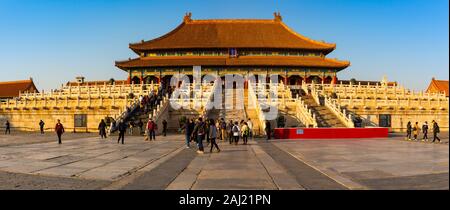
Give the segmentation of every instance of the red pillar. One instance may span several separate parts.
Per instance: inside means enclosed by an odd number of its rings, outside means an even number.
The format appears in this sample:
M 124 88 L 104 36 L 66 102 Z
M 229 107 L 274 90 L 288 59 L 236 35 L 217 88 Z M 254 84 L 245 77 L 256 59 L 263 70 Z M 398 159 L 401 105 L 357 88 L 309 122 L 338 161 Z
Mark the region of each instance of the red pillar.
M 331 83 L 331 84 L 335 85 L 333 84 L 337 84 L 337 77 L 335 76 L 333 76 Z
M 127 80 L 127 84 L 131 84 L 131 77 L 128 77 Z

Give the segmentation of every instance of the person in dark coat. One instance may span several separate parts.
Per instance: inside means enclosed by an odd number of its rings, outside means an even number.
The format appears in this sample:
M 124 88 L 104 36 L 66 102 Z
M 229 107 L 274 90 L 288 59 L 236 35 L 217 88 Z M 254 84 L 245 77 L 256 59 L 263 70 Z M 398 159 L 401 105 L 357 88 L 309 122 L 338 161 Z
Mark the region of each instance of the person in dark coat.
M 206 135 L 206 124 L 201 117 L 198 120 L 198 121 L 195 126 L 193 132 L 193 136 L 194 134 L 197 135 L 192 137 L 197 139 L 198 146 L 198 150 L 197 153 L 204 154 L 203 141 Z
M 40 129 L 40 133 L 43 134 L 44 134 L 44 128 L 45 122 L 44 124 L 43 120 L 40 120 L 39 125 Z
M 271 126 L 270 122 L 266 120 L 265 124 L 266 140 L 270 140 L 271 138 Z
M 141 136 L 144 132 L 143 128 L 144 122 L 143 124 L 142 119 L 139 119 L 138 125 L 140 134 Z
M 163 136 L 165 136 L 167 135 L 167 126 L 168 122 L 164 119 L 162 122 L 163 128 L 163 132 L 162 130 Z
M 422 141 L 428 141 L 428 135 L 427 137 L 429 126 L 428 128 L 428 124 L 426 120 L 425 122 L 422 126 L 422 128 L 423 136 Z
M 410 121 L 407 123 L 407 131 L 406 140 L 411 140 L 412 129 L 412 125 Z
M 186 148 L 190 148 L 190 139 L 192 131 L 191 125 L 191 121 L 190 119 L 186 119 L 186 120 L 182 127 L 181 128 L 183 131 L 184 129 L 185 134 Z
M 127 127 L 126 123 L 123 122 L 123 120 L 120 120 L 118 124 L 119 135 L 118 139 L 118 143 L 120 143 L 120 140 L 122 140 L 122 144 L 124 144 L 124 137 Z
M 102 119 L 98 127 L 100 137 L 101 135 L 102 140 L 103 138 L 107 138 L 106 133 L 106 129 L 107 125 L 105 121 Z
M 438 133 L 440 133 L 440 129 L 438 123 L 433 120 L 433 129 L 432 127 L 433 131 L 432 129 L 433 133 L 433 140 L 432 142 L 434 143 L 436 139 L 440 142 L 441 142 L 440 138 L 438 137 Z
M 5 132 L 5 136 L 7 134 L 10 134 L 10 122 L 7 120 L 5 124 L 6 128 Z
M 62 140 L 61 139 L 62 135 L 65 131 L 63 126 L 59 119 L 58 118 L 57 123 L 55 127 L 55 131 L 57 135 L 58 139 L 58 143 L 61 144 L 62 144 Z

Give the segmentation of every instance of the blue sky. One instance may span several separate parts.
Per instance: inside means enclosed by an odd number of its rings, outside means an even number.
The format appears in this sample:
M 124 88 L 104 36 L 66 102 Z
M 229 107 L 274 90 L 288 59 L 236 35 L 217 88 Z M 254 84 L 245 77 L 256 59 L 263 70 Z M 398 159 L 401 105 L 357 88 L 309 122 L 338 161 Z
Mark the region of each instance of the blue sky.
M 299 33 L 311 38 L 337 44 L 337 49 L 327 57 L 351 61 L 352 66 L 341 72 L 338 77 L 345 79 L 356 78 L 360 80 L 380 80 L 385 74 L 390 79 L 416 90 L 425 89 L 431 78 L 449 79 L 449 0 L 284 0 L 274 1 L 266 0 L 226 1 L 212 0 L 208 1 L 194 0 L 165 1 L 117 0 L 0 0 L 0 81 L 25 79 L 33 77 L 39 89 L 47 89 L 56 88 L 79 75 L 83 75 L 89 80 L 126 79 L 126 74 L 114 66 L 114 61 L 136 56 L 128 47 L 128 43 L 155 38 L 168 32 L 181 23 L 184 14 L 190 10 L 194 19 L 244 18 L 271 19 L 274 11 L 280 11 L 285 23 Z

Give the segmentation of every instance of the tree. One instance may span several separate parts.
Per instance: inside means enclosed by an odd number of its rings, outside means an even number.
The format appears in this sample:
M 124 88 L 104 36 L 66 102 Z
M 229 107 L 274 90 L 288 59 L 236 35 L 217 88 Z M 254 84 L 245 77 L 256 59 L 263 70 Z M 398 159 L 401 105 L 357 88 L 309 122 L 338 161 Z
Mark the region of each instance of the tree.
M 355 78 L 351 78 L 350 81 L 351 86 L 352 85 L 356 85 L 357 81 Z
M 115 81 L 112 77 L 109 81 L 110 86 L 111 85 L 114 85 L 115 83 Z

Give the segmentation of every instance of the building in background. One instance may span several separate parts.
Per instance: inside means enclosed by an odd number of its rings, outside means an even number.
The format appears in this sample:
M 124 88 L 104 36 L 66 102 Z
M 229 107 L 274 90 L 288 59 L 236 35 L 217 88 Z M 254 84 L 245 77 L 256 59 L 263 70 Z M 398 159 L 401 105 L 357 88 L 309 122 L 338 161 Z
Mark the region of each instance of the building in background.
M 31 78 L 27 80 L 24 80 L 0 82 L 0 100 L 13 99 L 11 98 L 17 97 L 22 93 L 26 93 L 26 92 L 30 93 L 39 92 L 34 83 L 32 78 Z
M 447 96 L 445 97 L 449 97 L 449 81 L 447 80 L 437 80 L 433 77 L 426 91 L 426 92 L 431 93 L 443 93 Z

